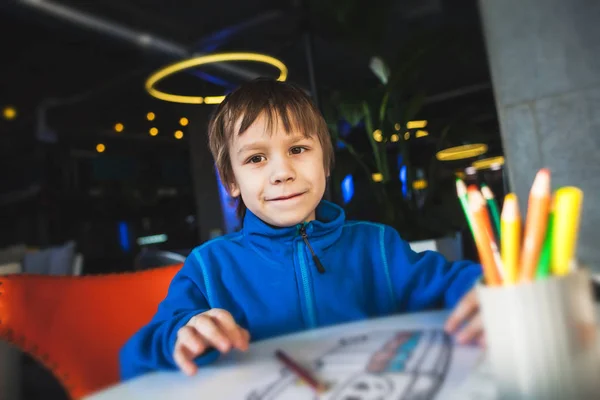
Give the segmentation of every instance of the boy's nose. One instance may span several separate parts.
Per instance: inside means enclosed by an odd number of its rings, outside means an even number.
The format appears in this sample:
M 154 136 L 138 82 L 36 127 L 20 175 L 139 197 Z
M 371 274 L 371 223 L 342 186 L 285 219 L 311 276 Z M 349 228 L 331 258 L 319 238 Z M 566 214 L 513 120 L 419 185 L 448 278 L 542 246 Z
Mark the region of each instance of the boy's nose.
M 271 176 L 271 184 L 277 184 L 295 180 L 296 175 L 294 169 L 291 164 L 288 160 L 279 160 L 272 163 L 273 168 Z

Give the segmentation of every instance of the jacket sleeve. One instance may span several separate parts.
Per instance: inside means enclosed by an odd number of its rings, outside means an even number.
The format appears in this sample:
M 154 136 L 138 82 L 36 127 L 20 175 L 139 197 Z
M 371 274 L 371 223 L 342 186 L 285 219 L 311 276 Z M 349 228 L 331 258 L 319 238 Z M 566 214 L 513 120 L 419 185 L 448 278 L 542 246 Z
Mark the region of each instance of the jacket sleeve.
M 178 331 L 183 326 L 194 316 L 210 309 L 202 270 L 203 266 L 198 251 L 193 251 L 187 259 L 182 268 L 172 280 L 166 298 L 159 304 L 158 309 L 152 320 L 125 343 L 119 354 L 121 379 L 126 380 L 150 371 L 175 369 L 176 365 L 173 359 L 173 353 Z M 216 351 L 211 351 L 196 359 L 198 366 L 215 360 L 220 354 Z
M 389 272 L 391 289 L 396 300 L 399 311 L 407 312 L 438 308 L 442 307 L 453 308 L 458 302 L 473 286 L 482 273 L 481 265 L 468 261 L 448 262 L 439 252 L 429 251 L 418 253 L 412 250 L 407 242 L 401 239 L 397 231 L 390 227 L 386 226 L 384 234 L 384 242 L 387 267 Z

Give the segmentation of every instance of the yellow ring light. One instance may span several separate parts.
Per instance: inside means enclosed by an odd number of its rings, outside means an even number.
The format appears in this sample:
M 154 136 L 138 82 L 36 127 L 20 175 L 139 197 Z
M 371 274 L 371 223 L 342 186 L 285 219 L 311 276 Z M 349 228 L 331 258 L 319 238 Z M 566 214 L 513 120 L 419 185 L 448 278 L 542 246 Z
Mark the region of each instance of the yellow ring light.
M 241 52 L 234 52 L 232 53 L 223 53 L 199 56 L 177 62 L 167 66 L 155 72 L 146 80 L 145 87 L 147 92 L 152 96 L 158 99 L 170 102 L 189 104 L 218 104 L 224 100 L 225 96 L 195 96 L 179 95 L 160 91 L 155 88 L 156 84 L 162 80 L 178 72 L 202 65 L 220 62 L 233 61 L 250 61 L 268 64 L 279 69 L 280 73 L 277 81 L 286 81 L 288 70 L 285 64 L 276 58 L 264 54 Z

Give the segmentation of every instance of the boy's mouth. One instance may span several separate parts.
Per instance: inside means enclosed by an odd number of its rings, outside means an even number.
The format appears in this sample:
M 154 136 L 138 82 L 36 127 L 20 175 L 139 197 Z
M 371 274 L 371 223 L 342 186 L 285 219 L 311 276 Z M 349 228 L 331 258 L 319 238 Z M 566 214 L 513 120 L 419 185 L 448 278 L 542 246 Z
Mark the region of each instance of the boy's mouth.
M 306 192 L 300 192 L 302 193 L 298 193 L 287 195 L 281 196 L 273 198 L 267 199 L 267 201 L 283 201 L 292 199 L 300 196 L 304 194 Z

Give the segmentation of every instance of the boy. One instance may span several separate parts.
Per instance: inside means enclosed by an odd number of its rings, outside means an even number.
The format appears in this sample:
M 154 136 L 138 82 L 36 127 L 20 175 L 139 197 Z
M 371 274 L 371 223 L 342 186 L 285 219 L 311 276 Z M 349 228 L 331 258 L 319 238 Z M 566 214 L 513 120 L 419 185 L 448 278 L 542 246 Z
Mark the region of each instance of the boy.
M 151 322 L 131 338 L 120 351 L 121 377 L 127 379 L 153 370 L 178 368 L 188 375 L 195 374 L 198 366 L 206 364 L 232 349 L 247 350 L 250 339 L 257 340 L 311 328 L 400 312 L 410 312 L 441 307 L 452 307 L 465 296 L 446 324 L 448 332 L 455 332 L 458 326 L 469 321 L 458 337 L 462 343 L 480 338 L 482 334 L 475 293 L 466 294 L 481 274 L 481 266 L 468 262 L 448 263 L 441 255 L 433 252 L 415 254 L 392 227 L 374 223 L 346 221 L 342 208 L 322 199 L 333 160 L 333 148 L 324 119 L 305 93 L 290 84 L 264 79 L 259 79 L 245 84 L 227 96 L 217 109 L 209 125 L 209 144 L 223 183 L 238 202 L 238 213 L 243 220 L 241 231 L 212 240 L 194 249 L 172 282 L 168 293 Z

